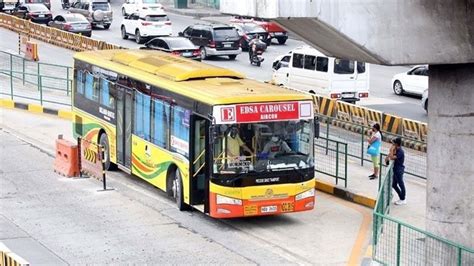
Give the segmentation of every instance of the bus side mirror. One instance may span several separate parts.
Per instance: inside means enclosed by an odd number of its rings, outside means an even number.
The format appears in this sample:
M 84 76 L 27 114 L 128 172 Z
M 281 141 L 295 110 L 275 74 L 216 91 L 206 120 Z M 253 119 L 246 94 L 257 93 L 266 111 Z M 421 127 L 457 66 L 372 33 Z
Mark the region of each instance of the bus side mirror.
M 320 136 L 320 124 L 319 117 L 315 116 L 317 117 L 314 117 L 314 136 L 315 138 L 319 138 Z

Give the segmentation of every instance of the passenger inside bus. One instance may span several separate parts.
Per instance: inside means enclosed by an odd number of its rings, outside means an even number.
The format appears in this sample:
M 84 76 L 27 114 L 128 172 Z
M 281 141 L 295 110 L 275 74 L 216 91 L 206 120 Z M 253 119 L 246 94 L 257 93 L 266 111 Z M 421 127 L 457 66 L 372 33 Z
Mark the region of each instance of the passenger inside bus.
M 239 129 L 235 126 L 233 126 L 229 128 L 228 133 L 226 137 L 225 143 L 226 147 L 226 157 L 230 157 L 232 158 L 239 157 L 241 154 L 240 150 L 241 148 L 249 154 L 247 155 L 252 155 L 253 153 L 251 149 L 247 146 L 241 138 L 239 133 Z

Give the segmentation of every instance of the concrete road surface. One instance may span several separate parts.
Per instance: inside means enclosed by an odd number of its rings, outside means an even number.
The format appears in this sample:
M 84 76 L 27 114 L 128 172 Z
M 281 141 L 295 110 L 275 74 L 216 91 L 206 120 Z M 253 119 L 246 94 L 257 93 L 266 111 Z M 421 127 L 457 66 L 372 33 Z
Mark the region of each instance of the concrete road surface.
M 180 212 L 175 205 L 164 193 L 135 177 L 119 172 L 108 172 L 108 186 L 116 189 L 112 191 L 100 192 L 101 183 L 92 179 L 69 179 L 53 173 L 54 140 L 59 133 L 71 140 L 71 123 L 46 115 L 39 115 L 11 109 L 0 109 L 0 188 L 0 240 L 33 264 L 151 263 L 206 264 L 329 264 L 340 265 L 350 263 L 358 264 L 370 239 L 371 210 L 352 204 L 322 193 L 316 195 L 316 206 L 313 211 L 288 215 L 228 220 L 216 220 L 196 211 Z

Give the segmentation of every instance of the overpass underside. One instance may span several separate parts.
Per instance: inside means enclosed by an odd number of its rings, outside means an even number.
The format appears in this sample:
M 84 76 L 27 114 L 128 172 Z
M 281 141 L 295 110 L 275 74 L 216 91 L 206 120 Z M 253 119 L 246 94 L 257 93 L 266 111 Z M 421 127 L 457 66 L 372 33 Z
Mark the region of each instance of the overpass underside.
M 426 227 L 429 231 L 470 248 L 474 248 L 474 173 L 472 149 L 474 143 L 474 0 L 238 0 L 221 0 L 221 12 L 231 14 L 271 19 L 277 22 L 312 46 L 329 56 L 387 65 L 405 65 L 430 64 L 429 95 L 429 123 L 427 168 L 427 208 Z M 411 197 L 408 190 L 408 203 Z
M 474 62 L 474 0 L 384 0 L 287 0 L 239 0 L 237 6 L 235 0 L 221 0 L 221 12 L 232 14 L 272 19 L 276 21 L 284 27 L 327 55 L 336 57 L 361 60 L 367 62 L 388 65 L 439 64 L 465 63 Z

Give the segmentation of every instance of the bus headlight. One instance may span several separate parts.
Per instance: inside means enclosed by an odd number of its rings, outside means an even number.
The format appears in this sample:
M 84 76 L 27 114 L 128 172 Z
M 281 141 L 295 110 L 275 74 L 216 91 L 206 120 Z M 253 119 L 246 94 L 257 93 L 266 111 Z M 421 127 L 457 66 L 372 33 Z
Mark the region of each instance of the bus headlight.
M 217 194 L 216 199 L 216 203 L 219 204 L 223 204 L 238 205 L 242 205 L 242 200 L 233 198 L 227 197 Z
M 296 195 L 295 198 L 296 201 L 304 199 L 310 197 L 314 197 L 315 193 L 315 189 L 313 188 L 311 189 L 306 191 L 302 193 Z

